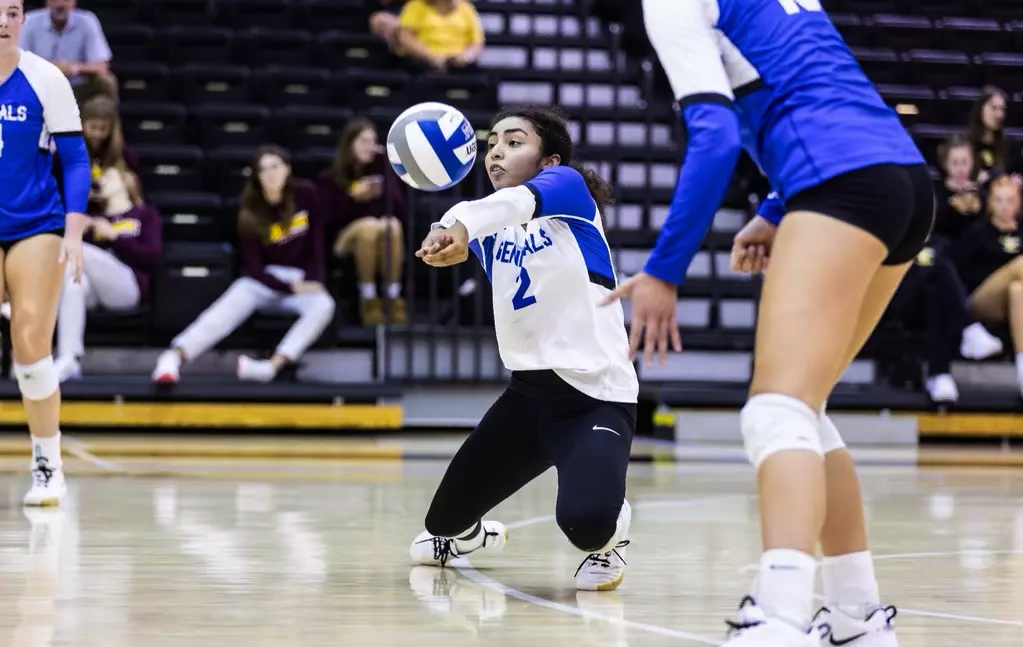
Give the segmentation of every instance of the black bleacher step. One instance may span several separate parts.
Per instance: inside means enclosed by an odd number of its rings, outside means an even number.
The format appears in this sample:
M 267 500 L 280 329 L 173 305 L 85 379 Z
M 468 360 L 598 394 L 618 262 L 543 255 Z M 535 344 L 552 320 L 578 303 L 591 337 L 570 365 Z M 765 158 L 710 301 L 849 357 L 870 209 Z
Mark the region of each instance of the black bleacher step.
M 486 40 L 488 45 L 501 46 L 520 46 L 527 44 L 533 47 L 567 49 L 574 49 L 596 51 L 608 51 L 612 45 L 608 37 L 598 38 L 582 36 L 540 35 L 510 35 L 488 34 Z
M 130 375 L 86 376 L 79 380 L 71 380 L 61 384 L 62 398 L 66 401 L 107 401 L 119 398 L 127 401 L 206 402 L 314 403 L 331 403 L 338 397 L 349 403 L 375 403 L 382 399 L 397 399 L 402 393 L 397 387 L 383 384 L 335 384 L 279 381 L 263 384 L 226 380 L 221 376 L 190 376 L 186 373 L 177 385 L 157 385 L 147 376 Z M 0 400 L 20 400 L 17 383 L 11 380 L 0 382 Z
M 618 84 L 638 84 L 641 78 L 639 72 L 631 69 L 623 71 L 609 70 L 564 69 L 558 70 L 530 69 L 519 67 L 509 67 L 488 65 L 480 69 L 495 75 L 503 81 L 527 81 L 573 83 Z
M 839 384 L 828 400 L 829 411 L 858 411 L 877 412 L 879 408 L 900 412 L 927 412 L 942 409 L 959 412 L 980 412 L 984 413 L 1017 412 L 1023 410 L 1017 394 L 1009 392 L 961 390 L 960 399 L 954 406 L 939 406 L 933 403 L 925 392 L 902 389 L 875 384 L 865 385 Z M 652 400 L 673 408 L 718 408 L 737 409 L 745 404 L 748 394 L 748 384 L 743 382 L 728 383 L 682 382 L 673 381 L 668 383 L 656 382 L 642 382 L 640 398 L 648 401 Z
M 496 2 L 492 0 L 476 0 L 473 4 L 478 13 L 533 14 L 559 16 L 569 15 L 581 17 L 582 13 L 580 5 L 576 3 L 554 2 Z

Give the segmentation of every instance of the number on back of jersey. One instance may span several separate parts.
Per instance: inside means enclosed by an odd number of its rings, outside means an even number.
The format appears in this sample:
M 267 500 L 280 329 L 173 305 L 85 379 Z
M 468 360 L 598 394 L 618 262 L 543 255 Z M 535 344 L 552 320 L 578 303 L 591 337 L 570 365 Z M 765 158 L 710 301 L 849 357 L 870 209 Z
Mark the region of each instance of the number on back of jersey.
M 794 15 L 802 11 L 822 11 L 822 6 L 819 0 L 778 0 L 780 4 L 788 15 Z

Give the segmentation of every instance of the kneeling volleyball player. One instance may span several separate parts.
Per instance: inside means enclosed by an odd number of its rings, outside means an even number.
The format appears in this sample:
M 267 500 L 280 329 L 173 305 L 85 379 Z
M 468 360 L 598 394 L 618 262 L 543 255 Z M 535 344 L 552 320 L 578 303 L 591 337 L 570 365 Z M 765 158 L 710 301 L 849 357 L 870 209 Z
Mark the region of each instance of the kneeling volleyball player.
M 492 282 L 497 339 L 503 363 L 513 373 L 509 385 L 454 456 L 436 492 L 425 520 L 426 531 L 415 538 L 409 551 L 415 563 L 445 565 L 449 559 L 505 546 L 507 530 L 500 522 L 482 519 L 487 512 L 552 466 L 558 472 L 557 522 L 571 543 L 584 554 L 574 579 L 581 590 L 613 590 L 623 580 L 631 510 L 625 498 L 627 469 L 635 426 L 638 380 L 630 359 L 622 307 L 601 308 L 600 304 L 616 285 L 616 276 L 601 222 L 601 207 L 608 201 L 610 188 L 594 171 L 571 167 L 573 147 L 566 125 L 559 114 L 545 107 L 506 110 L 496 116 L 487 140 L 486 168 L 496 191 L 489 198 L 457 204 L 433 227 L 416 256 L 437 267 L 462 263 L 472 250 Z

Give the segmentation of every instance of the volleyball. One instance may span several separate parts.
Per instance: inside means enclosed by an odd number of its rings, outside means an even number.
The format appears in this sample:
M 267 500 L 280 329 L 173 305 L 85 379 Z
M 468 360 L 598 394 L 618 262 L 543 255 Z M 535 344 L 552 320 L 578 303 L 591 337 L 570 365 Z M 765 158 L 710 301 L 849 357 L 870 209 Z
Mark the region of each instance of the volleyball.
M 416 104 L 404 111 L 393 123 L 388 133 L 386 145 L 389 162 L 396 173 L 405 183 L 416 189 L 433 192 L 445 190 L 453 186 L 465 178 L 474 164 L 477 152 L 477 142 L 474 128 L 460 111 L 446 104 L 434 102 Z

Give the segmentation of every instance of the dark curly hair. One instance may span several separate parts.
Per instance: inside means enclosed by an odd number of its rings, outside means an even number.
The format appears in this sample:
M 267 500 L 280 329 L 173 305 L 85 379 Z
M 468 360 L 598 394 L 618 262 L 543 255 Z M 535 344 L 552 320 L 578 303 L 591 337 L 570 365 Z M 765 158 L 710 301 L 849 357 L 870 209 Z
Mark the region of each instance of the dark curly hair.
M 591 195 L 602 214 L 605 206 L 613 202 L 613 187 L 593 169 L 573 164 L 573 145 L 567 126 L 565 113 L 557 107 L 524 105 L 505 108 L 494 117 L 491 127 L 495 126 L 499 121 L 511 117 L 518 117 L 530 122 L 542 142 L 542 155 L 546 157 L 557 154 L 560 158 L 562 166 L 568 166 L 578 171 L 584 179 Z

